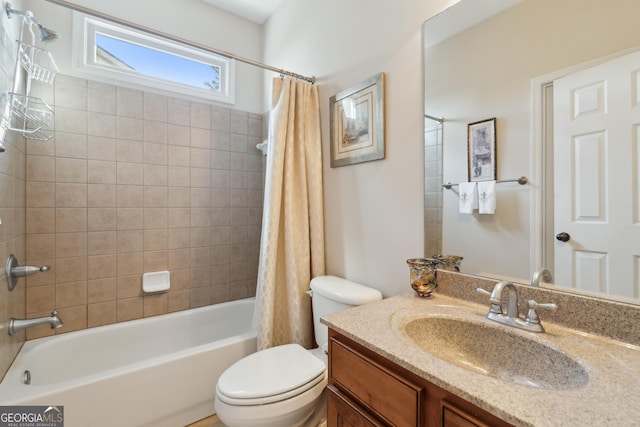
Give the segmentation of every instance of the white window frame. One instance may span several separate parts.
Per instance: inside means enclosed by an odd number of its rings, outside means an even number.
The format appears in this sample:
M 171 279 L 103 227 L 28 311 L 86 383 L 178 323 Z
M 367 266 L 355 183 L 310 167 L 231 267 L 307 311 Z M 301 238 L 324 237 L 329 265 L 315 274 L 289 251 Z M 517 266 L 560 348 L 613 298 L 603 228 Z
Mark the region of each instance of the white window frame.
M 100 80 L 154 88 L 164 92 L 168 92 L 191 96 L 229 104 L 235 103 L 235 61 L 218 55 L 134 29 L 100 19 L 74 11 L 73 16 L 73 53 L 72 58 L 74 73 L 87 77 L 94 77 Z M 95 48 L 96 32 L 101 34 L 191 60 L 220 67 L 220 92 L 147 75 L 138 72 L 96 62 Z

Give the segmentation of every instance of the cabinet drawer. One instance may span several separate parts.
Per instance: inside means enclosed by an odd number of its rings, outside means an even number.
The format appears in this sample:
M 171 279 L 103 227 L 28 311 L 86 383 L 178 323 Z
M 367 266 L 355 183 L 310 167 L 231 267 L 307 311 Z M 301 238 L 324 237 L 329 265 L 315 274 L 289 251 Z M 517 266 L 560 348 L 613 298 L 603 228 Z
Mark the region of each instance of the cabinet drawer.
M 442 407 L 443 427 L 488 427 L 488 425 L 460 408 L 446 401 L 441 402 Z
M 385 422 L 398 427 L 413 427 L 420 424 L 420 406 L 422 401 L 423 387 L 400 377 L 368 357 L 332 338 L 330 342 L 331 374 L 330 382 L 365 408 Z
M 327 391 L 327 425 L 330 427 L 383 427 L 383 425 L 374 420 L 367 414 L 362 412 L 359 408 L 332 386 L 328 386 Z

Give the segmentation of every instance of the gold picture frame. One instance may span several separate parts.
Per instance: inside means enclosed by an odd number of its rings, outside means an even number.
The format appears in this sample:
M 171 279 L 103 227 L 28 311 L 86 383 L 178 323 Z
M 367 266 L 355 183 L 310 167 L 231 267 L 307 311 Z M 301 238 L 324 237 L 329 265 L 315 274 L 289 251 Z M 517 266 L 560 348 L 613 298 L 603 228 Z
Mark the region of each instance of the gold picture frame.
M 380 73 L 355 86 L 336 94 L 330 98 L 330 109 L 331 168 L 386 158 L 385 157 L 384 96 L 384 73 Z

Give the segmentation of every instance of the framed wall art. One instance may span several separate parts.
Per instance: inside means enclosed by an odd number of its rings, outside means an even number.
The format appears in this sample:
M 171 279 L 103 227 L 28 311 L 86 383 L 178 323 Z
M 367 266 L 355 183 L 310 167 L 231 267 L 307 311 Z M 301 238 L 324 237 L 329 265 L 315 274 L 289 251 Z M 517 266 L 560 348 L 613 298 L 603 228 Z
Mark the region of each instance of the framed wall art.
M 489 119 L 468 124 L 468 176 L 470 182 L 495 180 L 497 175 L 496 148 L 496 118 Z
M 384 100 L 384 72 L 366 80 L 355 86 L 341 92 L 330 98 L 330 139 L 331 167 L 337 167 L 375 160 L 384 159 L 385 155 Z

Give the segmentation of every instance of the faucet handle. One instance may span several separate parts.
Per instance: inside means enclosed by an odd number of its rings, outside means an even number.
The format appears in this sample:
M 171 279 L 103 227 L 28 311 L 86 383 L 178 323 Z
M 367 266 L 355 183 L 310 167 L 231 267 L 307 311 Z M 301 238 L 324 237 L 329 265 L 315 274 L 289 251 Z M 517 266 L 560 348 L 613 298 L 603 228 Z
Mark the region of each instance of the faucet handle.
M 525 317 L 525 322 L 529 324 L 539 324 L 540 322 L 536 309 L 545 309 L 555 311 L 558 309 L 557 305 L 552 303 L 538 303 L 534 300 L 528 300 L 527 303 L 528 308 L 527 313 Z
M 491 296 L 491 292 L 490 292 L 486 290 L 481 288 L 478 288 L 476 289 L 477 293 L 488 296 Z

